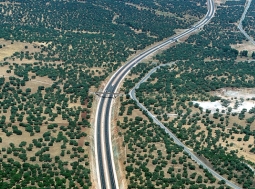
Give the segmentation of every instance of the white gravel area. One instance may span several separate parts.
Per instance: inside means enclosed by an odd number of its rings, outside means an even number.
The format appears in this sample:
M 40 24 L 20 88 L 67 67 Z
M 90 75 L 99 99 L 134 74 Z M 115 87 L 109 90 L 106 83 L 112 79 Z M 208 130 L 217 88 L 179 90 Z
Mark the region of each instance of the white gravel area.
M 247 111 L 248 111 L 254 107 L 255 107 L 254 101 L 245 101 L 240 105 L 239 105 L 237 109 L 233 109 L 232 112 L 238 112 L 238 113 L 242 111 L 243 109 L 247 109 Z
M 210 102 L 206 101 L 206 102 L 193 101 L 193 104 L 199 104 L 199 106 L 203 108 L 203 111 L 206 111 L 206 109 L 211 110 L 211 113 L 215 113 L 217 108 L 218 109 L 220 110 L 220 111 L 224 109 L 225 111 L 226 109 L 226 108 L 222 106 L 220 102 L 218 101 L 214 102 Z
M 229 101 L 228 107 L 227 107 L 223 106 L 224 102 L 223 104 L 220 100 L 215 102 L 205 101 L 202 102 L 198 101 L 193 101 L 193 105 L 194 104 L 198 103 L 201 108 L 203 108 L 203 111 L 206 111 L 206 109 L 211 110 L 211 113 L 215 113 L 218 108 L 220 112 L 223 110 L 227 111 L 229 106 L 230 107 L 231 107 L 233 112 L 240 113 L 243 109 L 247 109 L 247 113 L 251 108 L 255 107 L 255 101 L 251 99 L 255 97 L 255 89 L 253 88 L 222 88 L 215 91 L 211 91 L 211 95 L 220 97 L 225 100 Z
M 211 110 L 211 113 L 215 113 L 217 108 L 221 112 L 223 110 L 227 111 L 229 106 L 230 108 L 231 106 L 232 110 L 231 112 L 235 112 L 238 113 L 242 111 L 243 109 L 247 109 L 248 112 L 251 108 L 255 107 L 255 102 L 253 101 L 248 101 L 240 102 L 239 106 L 235 109 L 234 106 L 235 102 L 234 104 L 233 102 L 227 107 L 222 106 L 221 102 L 220 101 L 212 102 L 207 101 L 205 102 L 193 101 L 193 104 L 199 104 L 200 107 L 202 107 L 204 112 L 207 110 L 205 109 Z

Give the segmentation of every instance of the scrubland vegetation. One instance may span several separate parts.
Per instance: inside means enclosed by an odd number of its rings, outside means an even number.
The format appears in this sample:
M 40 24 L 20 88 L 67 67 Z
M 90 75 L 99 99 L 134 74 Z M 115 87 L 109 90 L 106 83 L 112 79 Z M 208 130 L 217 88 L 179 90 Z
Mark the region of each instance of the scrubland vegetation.
M 234 111 L 243 101 L 254 101 L 254 98 L 245 99 L 233 96 L 231 100 L 213 95 L 213 91 L 224 89 L 242 89 L 255 87 L 254 80 L 255 76 L 253 70 L 255 61 L 252 61 L 254 52 L 250 52 L 248 57 L 248 50 L 238 51 L 230 46 L 245 42 L 245 38 L 239 31 L 236 25 L 242 14 L 240 7 L 244 7 L 245 1 L 238 1 L 232 2 L 228 1 L 224 4 L 218 6 L 216 15 L 208 25 L 204 26 L 203 30 L 196 34 L 191 36 L 184 43 L 179 43 L 160 54 L 156 55 L 153 61 L 154 65 L 163 63 L 176 62 L 171 66 L 162 66 L 145 81 L 136 91 L 136 95 L 140 102 L 186 145 L 202 160 L 221 175 L 235 183 L 242 188 L 251 188 L 255 186 L 254 177 L 254 172 L 246 165 L 249 164 L 254 167 L 255 159 L 253 158 L 254 154 L 255 137 L 254 116 L 254 108 L 249 110 L 245 109 L 239 112 Z M 132 70 L 129 76 L 130 78 L 125 80 L 123 85 L 128 92 L 139 79 L 135 78 L 136 73 L 147 73 L 151 68 L 153 63 L 144 63 Z M 202 101 L 212 102 L 219 101 L 227 110 L 221 111 L 218 109 L 214 112 L 208 109 L 202 109 L 196 101 L 204 102 Z M 133 120 L 125 119 L 129 126 L 126 136 L 135 133 L 131 131 L 136 126 L 131 126 Z M 143 134 L 149 138 L 149 134 L 141 130 L 136 137 L 139 138 Z M 128 148 L 134 144 L 134 140 L 129 140 L 128 144 L 125 143 Z M 231 101 L 236 103 L 235 108 L 228 108 Z M 136 106 L 135 104 L 133 108 L 127 107 L 127 116 Z M 120 112 L 124 114 L 124 105 L 122 105 Z M 151 134 L 153 135 L 159 132 L 159 128 Z M 148 181 L 148 177 L 144 176 L 144 181 Z M 141 151 L 135 152 L 138 157 Z M 139 147 L 144 147 L 139 142 Z M 127 123 L 122 123 L 121 127 Z M 146 127 L 150 127 L 148 123 Z
M 93 96 L 88 94 L 91 89 L 97 90 L 103 81 L 132 55 L 147 46 L 174 34 L 176 29 L 185 29 L 200 19 L 206 12 L 205 0 L 187 2 L 183 0 L 176 1 L 169 3 L 165 1 L 157 1 L 153 4 L 147 2 L 133 1 L 78 1 L 74 0 L 66 1 L 61 0 L 53 1 L 14 0 L 6 1 L 0 0 L 0 86 L 0 125 L 1 159 L 0 176 L 2 180 L 0 188 L 90 188 L 93 184 L 91 180 L 91 123 Z M 189 159 L 186 167 L 191 165 Z M 183 153 L 183 158 L 187 158 Z

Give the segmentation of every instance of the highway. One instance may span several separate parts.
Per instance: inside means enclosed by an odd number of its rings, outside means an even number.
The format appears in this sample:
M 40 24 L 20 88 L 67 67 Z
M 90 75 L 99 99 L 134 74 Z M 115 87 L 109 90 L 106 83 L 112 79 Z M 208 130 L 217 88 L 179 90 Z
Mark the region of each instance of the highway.
M 249 8 L 252 1 L 253 0 L 247 0 L 247 4 L 240 20 L 238 27 L 239 29 L 248 40 L 254 45 L 255 45 L 255 41 L 249 36 L 243 28 L 242 23 L 242 22 L 245 18 L 247 12 Z
M 145 51 L 141 53 L 134 58 L 116 71 L 112 76 L 106 85 L 103 91 L 107 92 L 109 94 L 102 95 L 98 102 L 95 119 L 94 141 L 95 147 L 95 151 L 96 167 L 98 183 L 97 189 L 119 189 L 119 185 L 115 168 L 111 138 L 111 118 L 113 99 L 114 94 L 110 94 L 116 92 L 121 82 L 132 68 L 142 60 L 153 53 L 170 44 L 175 42 L 184 37 L 196 31 L 202 27 L 209 22 L 214 15 L 215 11 L 215 6 L 213 0 L 207 0 L 207 4 L 208 8 L 207 14 L 197 23 L 190 28 L 179 34 L 167 39 L 161 43 L 156 45 Z M 232 188 L 238 188 L 237 186 Z M 176 137 L 176 141 L 178 140 Z

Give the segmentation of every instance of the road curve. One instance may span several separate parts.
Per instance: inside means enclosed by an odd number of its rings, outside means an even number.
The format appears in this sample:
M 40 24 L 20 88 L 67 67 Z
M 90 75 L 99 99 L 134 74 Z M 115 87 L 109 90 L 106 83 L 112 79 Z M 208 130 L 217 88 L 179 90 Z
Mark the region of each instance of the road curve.
M 98 189 L 119 189 L 118 181 L 114 162 L 112 145 L 111 140 L 111 110 L 113 102 L 113 94 L 107 94 L 102 96 L 99 100 L 96 112 L 95 121 L 94 141 L 95 145 L 95 153 L 96 165 L 98 184 Z M 141 53 L 133 59 L 120 68 L 114 73 L 103 90 L 112 93 L 116 92 L 122 80 L 134 66 L 149 55 L 170 44 L 175 42 L 179 39 L 192 33 L 202 27 L 210 21 L 213 16 L 215 12 L 215 6 L 213 0 L 207 0 L 208 11 L 206 15 L 197 23 L 190 28 L 181 33 L 170 38 L 159 44 L 154 46 L 147 50 Z
M 254 45 L 255 45 L 255 41 L 249 36 L 243 28 L 242 23 L 242 22 L 245 18 L 247 12 L 250 6 L 252 0 L 247 0 L 247 4 L 240 20 L 238 27 L 239 29 L 248 40 Z
M 173 139 L 175 143 L 183 147 L 185 152 L 186 152 L 190 155 L 191 159 L 195 161 L 198 164 L 203 166 L 203 168 L 207 169 L 213 176 L 220 180 L 224 180 L 228 186 L 229 186 L 235 189 L 241 189 L 240 187 L 229 181 L 223 177 L 219 175 L 219 174 L 209 167 L 203 162 L 195 155 L 191 152 L 189 148 L 184 144 L 170 131 L 153 115 L 140 103 L 136 97 L 135 93 L 135 89 L 138 89 L 141 83 L 148 79 L 151 74 L 157 70 L 154 68 L 143 78 L 139 81 L 136 85 L 129 93 L 130 97 L 134 100 L 135 100 L 138 106 L 143 110 L 147 112 L 149 116 L 153 119 L 153 121 L 163 129 L 164 129 L 167 134 Z M 250 169 L 252 169 L 253 170 L 251 166 L 248 165 Z M 161 67 L 159 66 L 155 67 L 157 68 Z

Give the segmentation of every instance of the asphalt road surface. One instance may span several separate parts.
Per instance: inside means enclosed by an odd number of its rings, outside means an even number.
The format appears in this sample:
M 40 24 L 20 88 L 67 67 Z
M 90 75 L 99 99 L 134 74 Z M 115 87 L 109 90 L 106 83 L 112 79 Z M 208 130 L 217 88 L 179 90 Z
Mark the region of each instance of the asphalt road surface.
M 219 174 L 209 167 L 203 162 L 195 155 L 191 151 L 188 147 L 184 144 L 169 130 L 152 114 L 138 101 L 135 95 L 135 89 L 138 89 L 141 83 L 148 79 L 151 74 L 151 73 L 155 71 L 155 69 L 153 69 L 143 78 L 142 78 L 130 92 L 129 94 L 132 99 L 136 101 L 138 106 L 143 110 L 147 112 L 149 116 L 153 119 L 153 121 L 163 129 L 164 129 L 167 134 L 173 139 L 175 143 L 183 147 L 185 152 L 186 152 L 190 155 L 191 159 L 195 161 L 198 164 L 203 166 L 203 168 L 207 169 L 213 176 L 220 180 L 224 180 L 226 183 L 226 184 L 235 189 L 242 189 L 230 181 L 229 181 L 223 177 L 219 175 Z M 252 167 L 248 166 L 252 169 L 253 171 Z M 158 65 L 157 69 L 159 67 Z
M 255 45 L 255 41 L 249 36 L 243 28 L 242 23 L 242 22 L 245 18 L 247 12 L 250 6 L 252 0 L 248 0 L 247 3 L 246 7 L 245 8 L 244 13 L 243 13 L 240 21 L 238 27 L 239 29 L 252 44 Z
M 95 130 L 94 135 L 95 151 L 96 167 L 97 171 L 98 187 L 100 189 L 118 189 L 119 187 L 117 176 L 115 168 L 112 145 L 111 140 L 111 109 L 112 107 L 114 94 L 110 93 L 116 93 L 118 87 L 122 80 L 128 73 L 132 68 L 142 60 L 151 54 L 156 52 L 160 49 L 172 43 L 176 42 L 180 39 L 196 31 L 202 27 L 210 21 L 213 16 L 215 12 L 215 6 L 213 0 L 207 0 L 208 11 L 204 18 L 190 28 L 181 33 L 170 38 L 157 45 L 154 46 L 138 55 L 133 59 L 117 70 L 110 79 L 103 90 L 109 94 L 102 94 L 99 100 L 96 113 L 95 122 Z M 238 188 L 237 186 L 232 188 Z

